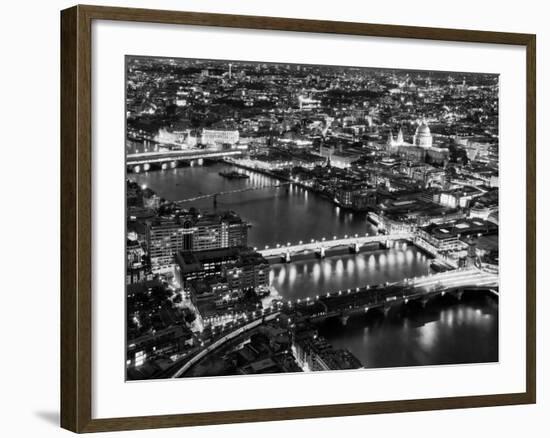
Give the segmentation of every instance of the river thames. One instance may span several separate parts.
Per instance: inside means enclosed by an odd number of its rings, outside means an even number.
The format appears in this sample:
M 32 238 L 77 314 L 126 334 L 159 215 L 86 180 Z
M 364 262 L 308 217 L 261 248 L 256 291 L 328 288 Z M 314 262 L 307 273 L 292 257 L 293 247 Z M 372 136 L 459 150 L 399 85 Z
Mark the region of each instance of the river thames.
M 493 362 L 498 360 L 498 307 L 492 298 L 484 296 L 466 296 L 461 302 L 449 298 L 432 301 L 425 309 L 412 307 L 398 309 L 385 317 L 374 313 L 358 318 L 351 318 L 345 326 L 338 321 L 328 321 L 320 326 L 320 333 L 337 348 L 347 348 L 367 367 L 388 367 L 461 363 Z M 220 171 L 231 169 L 227 164 L 204 165 L 128 175 L 130 179 L 148 187 L 167 200 L 181 200 L 197 196 L 254 187 L 264 188 L 219 196 L 215 208 L 211 198 L 185 203 L 183 207 L 193 207 L 206 210 L 233 210 L 250 224 L 248 244 L 256 248 L 338 236 L 372 233 L 376 230 L 366 219 L 366 214 L 345 211 L 317 194 L 296 186 L 284 187 L 269 187 L 280 183 L 276 179 L 252 171 L 243 171 L 250 176 L 246 179 L 230 179 L 219 176 Z M 412 245 L 398 243 L 390 249 L 348 254 L 329 255 L 324 259 L 308 258 L 287 264 L 277 263 L 271 265 L 270 284 L 278 290 L 282 298 L 291 300 L 365 285 L 396 281 L 430 273 L 429 259 Z

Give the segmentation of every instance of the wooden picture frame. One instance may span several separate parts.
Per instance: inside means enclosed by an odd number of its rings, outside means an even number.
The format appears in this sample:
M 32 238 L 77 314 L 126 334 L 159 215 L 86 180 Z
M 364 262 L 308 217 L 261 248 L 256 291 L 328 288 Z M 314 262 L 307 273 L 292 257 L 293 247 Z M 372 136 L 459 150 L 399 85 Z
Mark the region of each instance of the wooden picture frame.
M 535 75 L 536 35 L 526 34 L 447 29 L 281 18 L 88 6 L 79 6 L 61 11 L 61 426 L 75 432 L 89 432 L 155 428 L 357 415 L 535 403 L 536 397 L 536 246 L 535 239 L 536 197 L 535 150 L 536 128 L 536 80 Z M 92 116 L 92 97 L 91 82 L 92 44 L 91 25 L 94 20 L 106 20 L 289 31 L 462 42 L 470 42 L 524 46 L 526 50 L 526 88 L 527 202 L 526 219 L 527 223 L 526 346 L 526 391 L 521 393 L 343 404 L 187 414 L 97 419 L 92 419 L 92 272 L 91 268 L 92 226 L 92 158 L 91 154 Z

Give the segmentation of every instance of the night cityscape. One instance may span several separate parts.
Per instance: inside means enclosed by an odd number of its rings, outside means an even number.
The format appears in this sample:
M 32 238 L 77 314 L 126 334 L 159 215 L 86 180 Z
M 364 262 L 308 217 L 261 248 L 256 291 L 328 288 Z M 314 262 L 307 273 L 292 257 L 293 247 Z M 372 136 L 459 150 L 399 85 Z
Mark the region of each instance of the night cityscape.
M 499 76 L 491 74 L 126 56 L 126 378 L 136 380 L 496 362 L 499 358 L 498 309 L 499 295 Z

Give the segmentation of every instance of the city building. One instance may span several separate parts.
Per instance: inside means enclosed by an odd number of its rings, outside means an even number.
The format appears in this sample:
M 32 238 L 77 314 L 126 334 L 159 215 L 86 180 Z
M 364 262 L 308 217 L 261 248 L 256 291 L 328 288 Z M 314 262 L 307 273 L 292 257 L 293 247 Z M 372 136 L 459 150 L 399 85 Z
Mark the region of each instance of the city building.
M 127 259 L 126 262 L 126 284 L 132 284 L 144 281 L 150 278 L 148 267 L 145 262 L 145 252 L 138 240 L 133 240 L 127 239 L 126 248 Z
M 220 146 L 224 144 L 235 145 L 239 140 L 239 130 L 221 130 L 203 129 L 201 134 L 200 141 L 201 145 L 212 146 Z
M 473 200 L 483 195 L 486 192 L 474 186 L 466 186 L 459 189 L 454 190 L 450 191 L 445 191 L 440 193 L 438 202 L 442 205 L 451 208 L 464 208 L 469 207 Z
M 456 221 L 448 222 L 441 224 L 432 224 L 418 229 L 417 236 L 433 247 L 438 251 L 444 253 L 450 252 L 465 251 L 469 248 L 465 238 L 472 237 L 479 237 L 483 235 L 493 235 L 498 232 L 498 228 L 492 223 L 478 219 L 463 219 Z
M 306 371 L 320 371 L 357 369 L 362 367 L 361 363 L 348 349 L 334 349 L 323 337 L 319 336 L 316 330 L 305 330 L 295 334 L 293 341 L 293 349 L 297 363 Z
M 177 216 L 173 218 L 156 218 L 148 222 L 146 233 L 146 240 L 152 271 L 157 272 L 169 270 L 173 265 L 174 254 L 178 251 L 185 249 L 192 249 L 193 233 L 192 223 L 189 221 L 182 222 Z
M 222 214 L 206 214 L 201 216 L 194 222 L 193 227 L 192 242 L 191 249 L 194 251 L 201 251 L 220 248 L 243 246 L 247 246 L 248 224 L 233 212 L 227 212 Z
M 260 254 L 256 252 L 242 252 L 236 262 L 231 266 L 225 266 L 223 270 L 223 274 L 230 290 L 244 290 L 252 288 L 256 288 L 269 285 L 269 273 L 270 269 L 267 260 Z
M 146 237 L 147 245 L 153 271 L 160 271 L 171 269 L 174 265 L 174 255 L 179 251 L 203 251 L 247 245 L 248 226 L 237 214 L 230 212 L 220 214 L 188 215 L 166 218 L 156 218 L 148 222 Z
M 425 188 L 435 186 L 443 187 L 445 182 L 446 174 L 444 170 L 437 168 L 427 164 L 417 164 L 409 166 L 407 169 L 406 168 L 408 176 L 417 181 L 421 182 Z
M 193 338 L 189 329 L 182 325 L 178 325 L 151 332 L 137 338 L 130 339 L 127 351 L 127 366 L 131 368 L 143 366 L 145 362 L 161 356 L 169 356 L 181 352 L 193 344 Z
M 342 207 L 351 209 L 355 211 L 366 211 L 370 209 L 374 209 L 376 207 L 378 198 L 376 189 L 361 187 L 363 186 L 356 187 L 352 185 L 345 185 L 338 189 L 335 195 L 335 202 Z
M 386 151 L 392 154 L 397 154 L 405 160 L 416 162 L 424 162 L 428 161 L 435 164 L 446 165 L 449 161 L 450 157 L 450 153 L 448 148 L 434 146 L 432 133 L 427 122 L 423 120 L 416 129 L 412 143 L 405 141 L 402 129 L 400 128 L 396 139 L 390 130 L 385 146 Z
M 258 253 L 249 248 L 239 248 L 235 247 L 197 252 L 181 251 L 175 257 L 177 266 L 176 270 L 181 284 L 185 287 L 190 280 L 219 276 L 226 279 L 230 289 L 245 289 L 268 285 L 269 266 L 266 260 Z
M 360 158 L 357 154 L 343 150 L 341 147 L 337 148 L 333 146 L 325 146 L 321 145 L 319 151 L 319 155 L 327 160 L 330 164 L 330 165 L 340 169 L 347 169 L 355 162 Z
M 201 317 L 215 314 L 218 310 L 241 300 L 244 296 L 245 291 L 268 287 L 269 283 L 269 264 L 261 255 L 249 248 L 227 248 L 197 252 L 182 251 L 175 255 L 176 265 L 175 274 L 187 295 L 194 304 Z
M 433 140 L 430 129 L 426 121 L 423 121 L 417 128 L 413 138 L 413 144 L 416 146 L 426 148 L 432 148 Z
M 146 208 L 156 210 L 159 208 L 160 204 L 160 198 L 155 192 L 150 189 L 147 188 L 142 191 L 142 197 L 143 195 L 142 204 L 144 208 Z

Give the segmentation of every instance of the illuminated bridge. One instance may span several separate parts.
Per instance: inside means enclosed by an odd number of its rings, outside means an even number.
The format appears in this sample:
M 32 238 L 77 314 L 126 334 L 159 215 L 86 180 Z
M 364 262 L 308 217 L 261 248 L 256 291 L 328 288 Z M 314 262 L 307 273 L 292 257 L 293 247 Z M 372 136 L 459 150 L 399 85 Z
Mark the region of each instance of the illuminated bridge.
M 278 301 L 270 306 L 256 311 L 247 313 L 243 312 L 212 316 L 203 320 L 206 325 L 217 327 L 247 324 L 277 312 L 281 312 L 298 320 L 303 319 L 322 319 L 337 316 L 347 316 L 351 314 L 364 312 L 379 307 L 386 309 L 396 304 L 405 304 L 414 299 L 424 305 L 435 296 L 453 293 L 460 299 L 464 291 L 489 291 L 498 296 L 498 274 L 487 272 L 473 266 L 434 274 L 404 279 L 398 282 L 352 288 L 320 294 L 316 296 L 286 301 Z
M 278 318 L 286 318 L 291 326 L 297 322 L 304 321 L 320 322 L 328 318 L 340 318 L 341 323 L 346 324 L 350 316 L 364 314 L 377 307 L 386 314 L 393 306 L 417 302 L 424 306 L 433 298 L 447 294 L 452 294 L 460 300 L 465 291 L 489 291 L 498 297 L 498 275 L 486 272 L 474 267 L 469 267 L 425 276 L 409 278 L 396 283 L 360 287 L 330 292 L 313 298 L 298 299 L 284 302 L 280 301 L 266 308 L 246 314 L 232 315 L 232 320 L 219 316 L 204 321 L 220 333 L 206 346 L 196 353 L 177 362 L 165 372 L 164 377 L 178 378 L 184 376 L 194 366 L 231 341 L 238 340 L 238 337 L 268 321 Z M 220 318 L 225 320 L 223 328 L 217 327 L 214 320 Z
M 291 261 L 292 256 L 302 253 L 305 254 L 313 252 L 323 259 L 327 250 L 342 247 L 347 247 L 352 251 L 358 253 L 362 247 L 374 243 L 378 243 L 388 248 L 391 242 L 398 241 L 408 241 L 429 254 L 442 264 L 450 268 L 457 268 L 457 264 L 456 260 L 444 257 L 439 253 L 437 249 L 418 237 L 413 233 L 402 233 L 386 235 L 370 235 L 367 233 L 363 236 L 358 235 L 339 237 L 335 236 L 331 239 L 312 239 L 308 242 L 301 241 L 296 244 L 287 243 L 286 245 L 278 244 L 273 247 L 266 246 L 264 249 L 257 249 L 265 258 L 279 257 L 287 263 Z
M 142 170 L 148 171 L 151 165 L 160 165 L 165 169 L 169 167 L 173 168 L 176 167 L 178 162 L 183 161 L 188 161 L 230 157 L 241 156 L 243 151 L 239 150 L 220 150 L 196 149 L 194 150 L 179 150 L 156 152 L 148 152 L 133 154 L 128 154 L 126 158 L 126 165 L 131 168 L 134 172 L 138 173 Z
M 299 253 L 317 252 L 320 256 L 324 256 L 326 250 L 339 247 L 349 247 L 357 251 L 363 246 L 370 243 L 380 243 L 387 244 L 392 241 L 401 240 L 412 241 L 414 236 L 410 233 L 401 233 L 403 234 L 385 235 L 370 235 L 366 234 L 363 236 L 356 235 L 352 236 L 346 236 L 339 238 L 335 236 L 331 239 L 327 239 L 323 238 L 319 240 L 311 239 L 310 243 L 301 241 L 296 244 L 292 244 L 288 243 L 284 246 L 279 244 L 272 248 L 268 247 L 258 250 L 265 258 L 280 256 L 290 262 L 290 256 Z
M 338 291 L 315 297 L 315 299 L 308 298 L 283 304 L 281 310 L 285 308 L 292 309 L 298 320 L 307 319 L 315 321 L 333 317 L 340 317 L 345 324 L 350 315 L 365 313 L 374 308 L 379 308 L 386 313 L 393 306 L 400 304 L 406 304 L 410 301 L 417 301 L 424 306 L 432 298 L 450 293 L 460 299 L 465 291 L 489 291 L 498 296 L 498 275 L 486 272 L 474 267 L 470 267 L 404 280 L 397 283 L 363 287 Z

